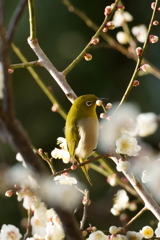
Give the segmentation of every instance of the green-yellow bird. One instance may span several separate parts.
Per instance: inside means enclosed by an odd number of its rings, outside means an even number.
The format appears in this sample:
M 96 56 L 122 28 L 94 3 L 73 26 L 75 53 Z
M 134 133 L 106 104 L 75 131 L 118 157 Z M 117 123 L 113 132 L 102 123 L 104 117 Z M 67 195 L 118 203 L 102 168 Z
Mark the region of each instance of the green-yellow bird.
M 82 163 L 87 160 L 87 159 L 93 152 L 96 149 L 98 140 L 99 132 L 99 125 L 98 118 L 96 112 L 96 102 L 98 98 L 94 95 L 90 94 L 86 95 L 82 95 L 76 99 L 71 107 L 67 116 L 65 130 L 65 135 L 67 143 L 67 147 L 70 154 L 72 164 L 73 163 L 75 162 Z M 92 185 L 91 181 L 89 177 L 86 165 L 85 165 L 81 167 L 87 179 L 91 185 Z

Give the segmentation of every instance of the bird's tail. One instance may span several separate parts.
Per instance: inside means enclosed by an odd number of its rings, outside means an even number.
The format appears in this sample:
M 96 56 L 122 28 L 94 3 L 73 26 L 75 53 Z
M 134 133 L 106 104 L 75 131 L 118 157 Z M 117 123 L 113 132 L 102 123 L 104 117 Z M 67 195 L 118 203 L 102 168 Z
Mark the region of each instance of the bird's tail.
M 85 175 L 87 179 L 91 186 L 92 186 L 92 183 L 88 173 L 88 170 L 86 165 L 82 166 L 81 167 L 81 168 Z M 85 159 L 79 159 L 80 164 L 81 163 L 85 162 Z

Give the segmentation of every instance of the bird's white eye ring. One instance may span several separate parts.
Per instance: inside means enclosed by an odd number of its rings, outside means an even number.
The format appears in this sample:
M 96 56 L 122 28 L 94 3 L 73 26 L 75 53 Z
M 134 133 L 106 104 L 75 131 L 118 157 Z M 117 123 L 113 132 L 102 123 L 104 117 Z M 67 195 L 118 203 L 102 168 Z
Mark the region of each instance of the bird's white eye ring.
M 92 101 L 87 101 L 86 104 L 86 106 L 90 107 L 93 103 Z

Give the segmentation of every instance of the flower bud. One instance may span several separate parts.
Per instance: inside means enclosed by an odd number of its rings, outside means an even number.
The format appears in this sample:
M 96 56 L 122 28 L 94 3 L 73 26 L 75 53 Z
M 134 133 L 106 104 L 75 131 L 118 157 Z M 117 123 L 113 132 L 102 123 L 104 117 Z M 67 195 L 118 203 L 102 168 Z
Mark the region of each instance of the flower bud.
M 99 99 L 96 101 L 96 105 L 98 106 L 102 106 L 103 105 L 103 101 Z
M 95 38 L 91 39 L 91 42 L 89 42 L 93 45 L 95 45 L 99 43 L 99 38 Z
M 149 42 L 152 43 L 156 43 L 158 40 L 159 39 L 158 36 L 154 35 L 150 35 L 149 38 Z
M 107 117 L 105 113 L 101 113 L 100 116 L 100 118 L 105 119 Z
M 136 49 L 136 53 L 138 57 L 140 56 L 142 52 L 142 48 L 141 47 L 137 47 Z
M 160 12 L 160 7 L 159 8 L 158 6 L 157 11 Z
M 92 55 L 88 53 L 87 52 L 84 56 L 84 57 L 86 61 L 90 61 L 92 59 Z
M 89 232 L 85 230 L 83 231 L 82 232 L 82 236 L 85 237 L 88 233 Z
M 112 30 L 115 29 L 115 26 L 113 21 L 109 21 L 106 25 L 108 29 Z
M 139 86 L 139 84 L 140 84 L 138 80 L 134 80 L 133 85 L 135 87 Z
M 97 227 L 95 226 L 93 226 L 92 229 L 93 232 L 97 231 Z
M 106 16 L 110 14 L 112 9 L 111 6 L 107 6 L 104 11 L 104 15 Z
M 14 69 L 8 69 L 8 73 L 11 74 L 14 72 Z
M 38 151 L 39 154 L 43 154 L 43 149 L 41 148 L 39 148 Z
M 106 28 L 105 26 L 102 31 L 105 32 L 109 31 L 108 30 L 107 26 Z
M 111 109 L 112 108 L 112 104 L 111 103 L 107 103 L 106 108 L 107 109 Z
M 129 35 L 126 33 L 122 31 L 121 31 L 117 33 L 116 37 L 119 43 L 123 44 L 127 44 L 129 40 Z
M 6 190 L 5 196 L 10 197 L 13 195 L 14 191 L 12 190 L 8 190 L 7 192 Z
M 77 168 L 77 166 L 76 165 L 72 165 L 71 168 L 71 170 L 76 170 Z
M 143 65 L 138 69 L 141 71 L 145 72 L 149 72 L 151 67 L 150 66 L 149 64 L 145 64 Z
M 153 25 L 156 26 L 159 24 L 159 21 L 155 20 L 154 22 L 153 20 Z
M 151 5 L 151 9 L 153 9 L 154 11 L 156 3 L 154 2 L 152 2 Z

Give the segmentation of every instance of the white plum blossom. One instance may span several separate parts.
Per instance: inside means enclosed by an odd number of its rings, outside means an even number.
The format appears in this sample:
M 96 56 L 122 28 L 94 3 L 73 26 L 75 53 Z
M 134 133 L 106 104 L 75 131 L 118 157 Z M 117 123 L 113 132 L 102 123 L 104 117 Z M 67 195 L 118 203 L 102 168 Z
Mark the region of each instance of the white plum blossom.
M 20 201 L 23 199 L 23 207 L 28 210 L 30 209 L 34 201 L 35 201 L 40 198 L 38 197 L 39 193 L 38 195 L 39 192 L 39 188 L 38 185 L 36 181 L 32 176 L 28 176 L 28 179 L 23 179 L 20 183 L 20 189 L 21 190 L 17 191 L 17 196 L 18 194 L 17 200 Z
M 137 139 L 133 137 L 126 133 L 121 136 L 121 137 L 116 140 L 116 152 L 121 154 L 125 154 L 129 156 L 136 156 L 138 155 L 140 150 L 141 150 L 141 148 L 137 143 Z
M 52 149 L 51 155 L 53 158 L 58 159 L 62 159 L 64 163 L 66 163 L 70 162 L 70 155 L 67 149 L 67 146 L 66 139 L 62 137 L 60 137 L 57 139 L 57 143 L 60 147 L 60 149 L 56 148 L 53 151 Z
M 157 117 L 155 113 L 150 112 L 148 113 L 142 113 L 137 116 L 137 121 L 139 126 L 139 130 L 138 135 L 142 137 L 145 137 L 152 134 L 157 130 L 158 126 L 158 124 L 156 120 Z
M 118 161 L 116 168 L 117 168 L 117 171 L 121 172 L 122 171 L 127 172 L 129 170 L 131 165 L 130 162 L 126 161 L 122 160 L 124 159 L 119 159 L 119 163 Z
M 155 230 L 156 237 L 160 237 L 160 222 L 158 222 L 158 225 L 156 229 Z
M 149 239 L 153 237 L 154 233 L 153 229 L 149 226 L 146 226 L 141 229 L 143 230 L 140 230 L 140 232 L 143 236 L 144 238 Z
M 20 233 L 18 228 L 13 225 L 9 224 L 10 225 L 3 224 L 0 232 L 0 239 L 3 240 L 19 240 L 23 237 L 22 236 Z
M 112 235 L 111 238 L 113 240 L 127 240 L 127 237 L 123 235 L 119 234 L 114 234 L 116 235 Z M 109 238 L 110 240 L 110 237 Z
M 92 232 L 89 236 L 88 240 L 107 240 L 108 238 L 107 237 L 102 231 L 98 230 L 99 231 Z
M 117 41 L 122 44 L 127 44 L 129 42 L 129 38 L 130 38 L 128 34 L 122 31 L 119 31 L 116 35 Z
M 46 231 L 45 240 L 58 240 L 56 239 L 60 240 L 64 238 L 65 237 L 64 232 L 64 231 L 61 225 L 55 225 L 50 222 L 47 222 L 46 227 Z
M 24 159 L 21 154 L 21 153 L 18 152 L 16 155 L 16 160 L 20 162 L 22 162 L 22 166 L 25 168 L 27 168 L 27 166 Z
M 34 214 L 31 219 L 32 233 L 33 237 L 36 234 L 37 235 L 41 238 L 44 238 L 46 233 L 46 229 L 47 217 L 46 212 L 47 210 L 44 203 L 42 202 L 37 201 L 32 204 L 32 210 L 34 210 Z
M 133 19 L 132 15 L 128 12 L 126 11 L 116 11 L 113 17 L 113 20 L 115 27 L 119 27 L 123 25 L 123 24 L 127 22 L 131 22 Z
M 131 231 L 127 231 L 126 236 L 128 240 L 142 240 L 143 236 L 143 234 L 139 232 Z
M 128 206 L 129 198 L 125 190 L 121 189 L 123 190 L 119 190 L 117 193 L 116 198 L 115 196 L 113 207 L 111 209 L 111 213 L 114 215 L 119 215 L 121 211 L 127 208 Z
M 123 104 L 119 110 L 117 111 L 115 115 L 114 114 L 115 110 L 116 111 L 117 106 L 115 103 L 113 106 L 110 110 L 109 109 L 111 117 L 113 113 L 113 117 L 109 120 L 101 123 L 100 140 L 103 144 L 102 149 L 104 145 L 105 147 L 104 151 L 110 151 L 110 147 L 111 143 L 114 143 L 122 134 L 127 133 L 131 136 L 133 137 L 137 135 L 138 129 L 138 125 L 136 120 L 137 116 L 140 112 L 138 107 L 137 106 L 133 104 L 128 102 L 128 103 Z
M 109 233 L 112 234 L 116 234 L 116 233 L 121 231 L 122 229 L 122 227 L 111 226 L 109 229 Z
M 132 28 L 132 32 L 135 37 L 136 37 L 139 42 L 144 43 L 147 37 L 147 30 L 146 26 L 142 24 L 143 25 L 139 25 Z
M 54 181 L 57 183 L 61 184 L 62 185 L 68 185 L 77 184 L 77 182 L 76 178 L 72 177 L 62 174 L 63 175 L 61 175 L 54 177 Z

